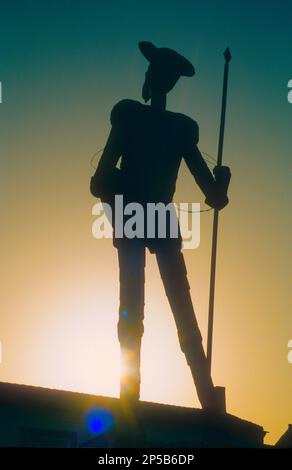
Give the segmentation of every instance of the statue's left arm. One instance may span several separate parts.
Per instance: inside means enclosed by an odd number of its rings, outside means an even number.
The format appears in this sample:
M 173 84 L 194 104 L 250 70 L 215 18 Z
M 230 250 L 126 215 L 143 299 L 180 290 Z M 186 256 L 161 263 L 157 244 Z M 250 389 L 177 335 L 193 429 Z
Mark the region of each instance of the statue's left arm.
M 214 176 L 208 167 L 197 146 L 198 140 L 198 127 L 195 121 L 190 120 L 192 124 L 189 128 L 184 143 L 184 158 L 188 167 L 199 187 L 206 197 L 205 202 L 212 207 L 220 210 L 227 205 L 229 201 L 227 195 L 227 191 L 231 175 L 229 167 L 223 166 L 214 168 L 213 172 Z

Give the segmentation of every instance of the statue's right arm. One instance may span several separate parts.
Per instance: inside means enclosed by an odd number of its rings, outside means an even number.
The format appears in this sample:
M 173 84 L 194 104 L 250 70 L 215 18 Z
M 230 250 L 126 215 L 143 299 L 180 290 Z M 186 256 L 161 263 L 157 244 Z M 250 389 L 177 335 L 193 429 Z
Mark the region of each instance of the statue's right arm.
M 104 149 L 94 175 L 92 176 L 90 184 L 90 192 L 96 197 L 101 197 L 109 191 L 109 187 L 111 183 L 113 174 L 116 169 L 116 165 L 123 151 L 124 145 L 124 133 L 122 128 L 119 124 L 117 117 L 119 109 L 119 102 L 113 109 L 111 113 L 111 120 L 112 126 Z

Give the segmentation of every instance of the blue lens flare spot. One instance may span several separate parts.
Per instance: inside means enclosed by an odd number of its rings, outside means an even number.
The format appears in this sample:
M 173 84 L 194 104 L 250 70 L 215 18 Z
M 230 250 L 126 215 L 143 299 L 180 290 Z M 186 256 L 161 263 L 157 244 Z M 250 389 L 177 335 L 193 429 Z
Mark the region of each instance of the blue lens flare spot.
M 104 433 L 108 431 L 113 427 L 114 423 L 114 417 L 112 413 L 108 410 L 103 408 L 93 408 L 86 414 L 85 419 L 86 425 L 88 429 L 92 434 L 99 435 Z
M 121 315 L 123 318 L 127 318 L 128 316 L 128 312 L 127 311 L 123 311 L 122 310 Z

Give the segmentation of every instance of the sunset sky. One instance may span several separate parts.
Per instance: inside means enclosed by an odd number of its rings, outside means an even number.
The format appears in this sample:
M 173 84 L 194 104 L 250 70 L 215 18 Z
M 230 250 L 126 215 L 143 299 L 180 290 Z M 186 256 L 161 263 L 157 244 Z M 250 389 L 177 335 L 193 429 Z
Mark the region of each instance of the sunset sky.
M 138 49 L 139 40 L 149 40 L 159 47 L 171 47 L 184 55 L 194 64 L 197 74 L 191 78 L 182 78 L 168 96 L 168 110 L 183 112 L 198 121 L 200 129 L 199 149 L 216 157 L 220 112 L 224 49 L 229 46 L 232 52 L 224 153 L 224 162 L 231 167 L 230 205 L 220 215 L 215 315 L 213 376 L 215 384 L 225 386 L 228 412 L 263 426 L 269 432 L 266 442 L 274 443 L 292 422 L 292 364 L 288 364 L 288 340 L 292 338 L 291 271 L 291 150 L 292 105 L 287 102 L 287 83 L 292 77 L 292 1 L 166 0 L 129 1 L 2 0 L 0 16 L 0 75 L 3 102 L 0 106 L 1 192 L 1 326 L 2 362 L 0 366 L 0 380 L 112 396 L 119 395 L 119 345 L 116 332 L 118 304 L 118 273 L 117 254 L 110 240 L 95 240 L 92 235 L 92 207 L 96 200 L 89 194 L 89 180 L 94 170 L 90 164 L 91 156 L 105 144 L 110 128 L 109 115 L 114 104 L 124 97 L 141 101 L 141 91 L 147 62 Z M 179 346 L 175 326 L 154 258 L 147 256 L 145 326 L 143 343 L 141 399 L 186 406 L 199 406 L 191 375 Z M 202 334 L 206 339 L 211 242 L 212 211 L 201 215 L 201 242 L 198 249 L 184 251 L 194 304 Z M 203 202 L 204 198 L 183 163 L 179 175 L 175 201 Z

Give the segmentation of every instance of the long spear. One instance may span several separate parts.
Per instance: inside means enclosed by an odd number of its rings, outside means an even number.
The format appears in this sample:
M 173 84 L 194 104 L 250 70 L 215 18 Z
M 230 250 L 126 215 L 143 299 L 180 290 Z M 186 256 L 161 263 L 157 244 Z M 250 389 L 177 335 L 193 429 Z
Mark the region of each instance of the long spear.
M 214 314 L 215 283 L 216 262 L 218 230 L 219 212 L 216 208 L 214 211 L 213 224 L 212 244 L 211 265 L 209 300 L 208 332 L 207 341 L 207 358 L 209 370 L 211 373 L 212 351 L 213 332 Z M 229 64 L 232 56 L 228 47 L 224 52 L 225 63 L 224 67 L 223 88 L 222 96 L 221 115 L 217 162 L 217 166 L 222 166 L 223 146 L 224 138 L 225 120 L 226 110 Z

